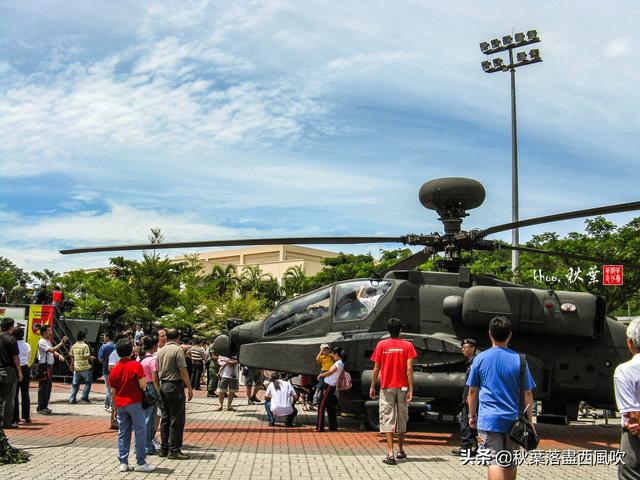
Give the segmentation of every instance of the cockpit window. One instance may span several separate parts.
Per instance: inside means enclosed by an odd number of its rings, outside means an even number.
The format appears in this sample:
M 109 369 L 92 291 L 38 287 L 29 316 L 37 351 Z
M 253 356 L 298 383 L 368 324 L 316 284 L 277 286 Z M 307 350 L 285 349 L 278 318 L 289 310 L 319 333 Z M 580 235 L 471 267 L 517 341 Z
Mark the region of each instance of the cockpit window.
M 297 298 L 287 302 L 277 307 L 265 321 L 265 335 L 277 335 L 294 328 L 327 315 L 330 310 L 330 286 L 323 289 Z
M 391 287 L 392 283 L 388 281 L 366 280 L 360 280 L 351 282 L 338 284 L 336 288 L 336 298 L 334 318 L 335 322 L 354 321 L 362 320 L 367 317 Z

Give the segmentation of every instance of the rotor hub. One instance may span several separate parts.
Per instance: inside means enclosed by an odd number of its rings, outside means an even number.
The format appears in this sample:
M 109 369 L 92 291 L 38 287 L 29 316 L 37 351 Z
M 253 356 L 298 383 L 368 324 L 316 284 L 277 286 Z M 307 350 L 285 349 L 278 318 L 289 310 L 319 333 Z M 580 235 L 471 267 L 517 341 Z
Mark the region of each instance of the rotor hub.
M 480 206 L 484 201 L 486 193 L 482 184 L 476 180 L 458 177 L 450 177 L 448 178 L 434 179 L 423 184 L 419 192 L 419 199 L 424 207 L 436 211 L 439 215 L 444 226 L 445 234 L 454 234 L 460 232 L 463 218 L 468 215 L 466 211 Z

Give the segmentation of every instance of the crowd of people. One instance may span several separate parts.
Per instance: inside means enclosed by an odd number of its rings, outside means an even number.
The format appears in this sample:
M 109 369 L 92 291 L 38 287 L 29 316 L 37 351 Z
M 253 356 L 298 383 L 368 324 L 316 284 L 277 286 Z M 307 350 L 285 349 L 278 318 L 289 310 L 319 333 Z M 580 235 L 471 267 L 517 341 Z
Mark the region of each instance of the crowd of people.
M 151 335 L 145 335 L 140 324 L 133 329 L 115 334 L 109 330 L 104 333 L 104 342 L 95 356 L 86 342 L 84 332 L 79 332 L 69 351 L 70 364 L 73 374 L 68 403 L 90 403 L 94 361 L 101 362 L 106 388 L 104 408 L 112 414 L 112 428 L 118 429 L 118 457 L 121 472 L 129 470 L 129 454 L 132 433 L 135 437 L 136 472 L 151 472 L 157 468 L 146 461 L 151 454 L 183 461 L 190 457 L 182 451 L 187 402 L 193 398 L 193 391 L 200 389 L 205 371 L 207 397 L 218 397 L 218 410 L 232 411 L 242 372 L 249 405 L 261 403 L 258 394 L 262 390 L 267 421 L 272 428 L 280 418 L 286 427 L 292 427 L 298 414 L 297 403 L 304 394 L 305 410 L 317 409 L 316 431 L 324 432 L 326 416 L 329 431 L 337 430 L 338 391 L 344 389 L 346 353 L 341 347 L 322 344 L 316 358 L 318 373 L 316 377 L 303 379 L 309 386 L 306 393 L 280 374 L 241 366 L 237 358 L 219 355 L 204 341 L 182 341 L 179 330 L 159 328 Z M 512 332 L 509 319 L 496 316 L 489 324 L 488 333 L 492 347 L 477 354 L 477 341 L 468 337 L 461 342 L 461 350 L 467 362 L 465 387 L 462 393 L 460 421 L 461 446 L 451 453 L 462 456 L 474 456 L 482 449 L 490 455 L 489 479 L 516 478 L 515 456 L 507 464 L 499 461 L 499 453 L 520 449 L 511 430 L 518 417 L 526 418 L 533 433 L 537 434 L 532 419 L 534 403 L 532 391 L 535 385 L 525 358 L 509 348 Z M 54 345 L 50 326 L 41 325 L 35 364 L 30 368 L 31 347 L 25 340 L 25 331 L 6 316 L 0 322 L 0 417 L 4 429 L 18 428 L 19 422 L 32 423 L 28 383 L 38 381 L 37 413 L 50 416 L 49 403 L 52 385 L 52 369 L 55 359 L 66 361 L 60 351 L 68 341 L 67 336 Z M 404 441 L 414 388 L 413 367 L 416 351 L 412 342 L 402 339 L 402 323 L 392 317 L 387 326 L 389 337 L 378 342 L 371 356 L 373 367 L 370 398 L 378 398 L 380 431 L 385 437 L 388 452 L 382 462 L 392 466 L 407 458 Z M 621 449 L 629 460 L 620 466 L 619 478 L 640 478 L 640 362 L 640 320 L 634 320 L 627 329 L 627 345 L 633 359 L 618 366 L 614 377 L 616 398 L 622 417 L 623 433 Z M 159 428 L 160 440 L 155 439 Z

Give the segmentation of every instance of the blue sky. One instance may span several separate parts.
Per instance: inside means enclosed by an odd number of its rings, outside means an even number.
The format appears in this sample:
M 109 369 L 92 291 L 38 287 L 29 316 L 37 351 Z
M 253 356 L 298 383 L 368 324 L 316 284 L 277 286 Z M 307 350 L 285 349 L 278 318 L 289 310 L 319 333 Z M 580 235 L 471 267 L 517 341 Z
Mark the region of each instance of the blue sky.
M 639 43 L 640 6 L 636 2 L 612 1 L 585 5 L 579 1 L 553 2 L 369 2 L 285 1 L 255 2 L 165 1 L 145 2 L 37 1 L 0 3 L 0 253 L 28 269 L 52 268 L 58 271 L 105 265 L 108 255 L 59 256 L 60 248 L 98 244 L 145 242 L 150 227 L 161 227 L 168 241 L 295 235 L 398 235 L 442 230 L 435 214 L 422 208 L 416 196 L 422 182 L 444 176 L 466 176 L 480 180 L 487 189 L 486 203 L 464 222 L 467 228 L 503 223 L 510 220 L 510 159 L 509 75 L 483 73 L 478 42 L 535 27 L 540 34 L 543 63 L 518 70 L 518 113 L 521 174 L 521 218 L 638 199 L 639 70 L 633 47 Z M 583 229 L 580 220 L 521 230 L 522 239 L 549 229 L 561 233 Z M 630 220 L 634 213 L 609 216 L 618 225 Z M 349 252 L 377 251 L 378 245 L 349 248 Z

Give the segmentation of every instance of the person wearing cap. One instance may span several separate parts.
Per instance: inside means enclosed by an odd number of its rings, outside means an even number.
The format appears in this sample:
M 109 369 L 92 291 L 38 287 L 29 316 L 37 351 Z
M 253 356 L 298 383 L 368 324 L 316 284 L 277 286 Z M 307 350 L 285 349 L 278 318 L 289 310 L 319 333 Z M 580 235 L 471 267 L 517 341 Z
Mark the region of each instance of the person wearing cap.
M 475 456 L 477 449 L 477 429 L 469 427 L 469 411 L 467 399 L 469 390 L 469 387 L 466 385 L 472 365 L 477 353 L 476 350 L 477 343 L 475 339 L 467 338 L 461 341 L 461 347 L 462 353 L 466 359 L 465 385 L 462 393 L 460 419 L 460 425 L 461 447 L 452 450 L 452 454 L 458 456 L 465 456 L 466 452 L 470 452 L 469 456 Z
M 330 370 L 334 363 L 333 357 L 330 353 L 330 346 L 326 343 L 320 344 L 320 349 L 319 353 L 316 357 L 316 362 L 321 368 L 320 374 L 325 373 Z M 316 386 L 316 391 L 314 395 L 314 402 L 315 404 L 319 403 L 319 399 L 321 395 L 322 389 L 324 385 L 324 377 L 319 377 L 319 380 Z

